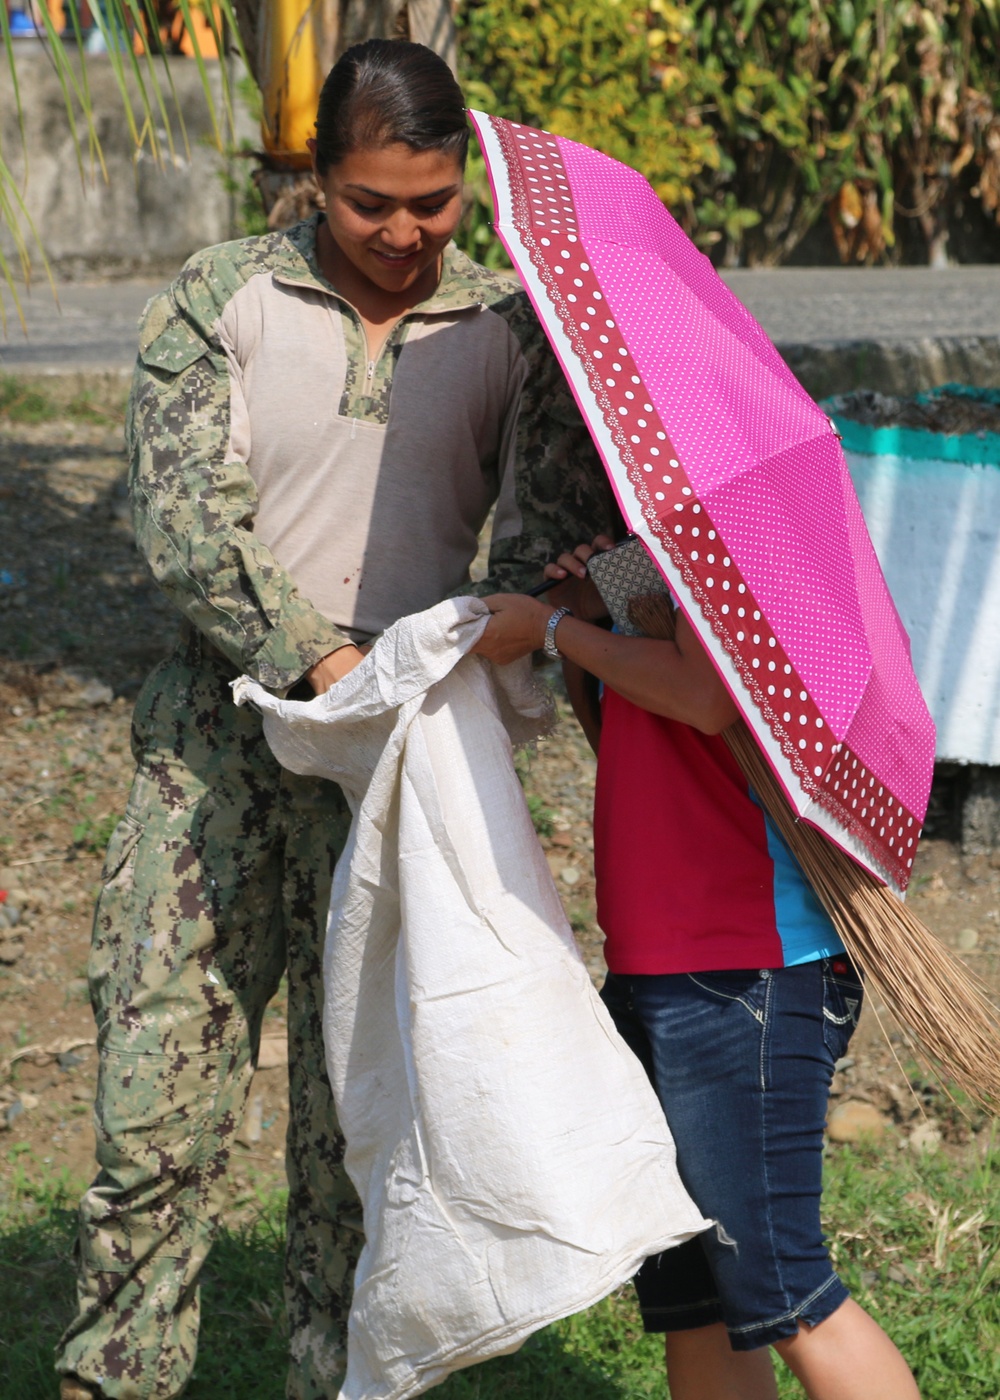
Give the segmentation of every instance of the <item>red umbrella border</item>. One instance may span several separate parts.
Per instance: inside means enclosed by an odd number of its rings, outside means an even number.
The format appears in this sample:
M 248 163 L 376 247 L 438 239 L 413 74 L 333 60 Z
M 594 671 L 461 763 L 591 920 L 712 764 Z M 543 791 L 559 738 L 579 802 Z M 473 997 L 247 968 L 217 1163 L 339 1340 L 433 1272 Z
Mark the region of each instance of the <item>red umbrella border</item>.
M 558 144 L 551 134 L 471 110 L 488 167 L 496 212 L 496 231 L 515 264 L 589 426 L 625 516 L 680 599 L 694 598 L 700 612 L 683 607 L 715 662 L 796 810 L 866 868 L 900 892 L 908 886 L 921 822 L 831 730 L 769 625 L 734 561 L 711 546 L 717 536 L 623 343 L 580 239 L 574 202 Z M 639 521 L 621 494 L 627 482 L 642 515 Z M 550 307 L 555 310 L 563 342 L 553 329 Z

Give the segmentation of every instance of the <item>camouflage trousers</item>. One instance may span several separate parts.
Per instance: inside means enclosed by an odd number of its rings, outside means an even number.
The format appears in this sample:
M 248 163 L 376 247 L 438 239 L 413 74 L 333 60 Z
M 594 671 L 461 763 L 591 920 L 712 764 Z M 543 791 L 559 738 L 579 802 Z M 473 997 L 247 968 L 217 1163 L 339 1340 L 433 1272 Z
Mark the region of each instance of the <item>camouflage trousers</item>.
M 342 1165 L 343 1147 L 325 1068 L 322 1035 L 322 946 L 331 874 L 350 822 L 342 792 L 331 783 L 282 771 L 265 744 L 258 714 L 232 704 L 230 667 L 190 630 L 175 653 L 152 673 L 137 702 L 132 741 L 138 767 L 126 812 L 110 843 L 96 912 L 90 976 L 100 1058 L 95 1117 L 99 1174 L 80 1204 L 78 1314 L 58 1345 L 56 1370 L 97 1384 L 115 1400 L 166 1400 L 181 1393 L 195 1365 L 199 1316 L 198 1277 L 222 1218 L 226 1167 L 242 1119 L 266 1005 L 288 970 L 289 1106 L 286 1153 L 289 1193 L 285 1286 L 290 1335 L 289 1400 L 335 1397 L 342 1372 L 351 1281 L 362 1240 L 360 1206 Z

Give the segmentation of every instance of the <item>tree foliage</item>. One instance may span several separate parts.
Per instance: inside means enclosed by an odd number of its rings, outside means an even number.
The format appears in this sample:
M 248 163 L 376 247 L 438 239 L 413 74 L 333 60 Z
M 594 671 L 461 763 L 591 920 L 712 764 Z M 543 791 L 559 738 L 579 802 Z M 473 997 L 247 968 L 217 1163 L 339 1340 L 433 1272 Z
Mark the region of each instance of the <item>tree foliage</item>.
M 462 75 L 471 104 L 599 147 L 642 171 L 696 240 L 732 263 L 771 264 L 784 261 L 821 217 L 828 216 L 843 260 L 868 262 L 890 254 L 906 220 L 920 228 L 930 262 L 944 260 L 950 219 L 959 202 L 972 200 L 1000 227 L 1000 0 L 457 0 Z M 162 131 L 167 149 L 184 148 L 185 136 L 171 93 L 169 70 L 149 44 L 137 50 L 129 35 L 155 32 L 153 0 L 104 0 L 92 10 L 105 38 L 126 121 L 136 143 L 158 158 Z M 21 193 L 28 154 L 22 138 L 22 152 L 0 150 L 0 220 L 9 236 L 0 242 L 0 285 L 13 286 L 13 263 L 27 276 L 31 249 L 40 247 Z M 80 42 L 65 44 L 41 5 L 46 45 L 63 89 L 69 126 L 84 164 L 102 161 L 85 62 L 72 61 Z M 217 0 L 203 9 L 256 68 L 267 0 Z M 403 0 L 315 0 L 329 33 L 383 32 Z M 471 252 L 494 263 L 503 257 L 489 230 L 491 207 L 482 159 L 474 156 L 470 164 L 471 207 L 463 236 Z M 205 60 L 197 60 L 221 145 L 232 138 L 226 65 L 221 65 L 222 97 L 214 96 Z M 15 52 L 5 6 L 0 3 L 0 39 L 17 114 L 21 116 Z M 409 0 L 408 14 L 436 13 L 448 0 Z M 177 0 L 188 19 L 197 0 Z M 78 29 L 77 6 L 66 13 Z
M 674 82 L 688 83 L 672 60 L 687 42 L 692 22 L 684 7 L 669 0 L 650 0 L 648 5 L 628 0 L 473 0 L 460 6 L 458 16 L 462 82 L 470 104 L 495 115 L 521 121 L 594 146 L 643 172 L 670 208 L 685 207 L 694 199 L 694 177 L 718 167 L 720 156 L 715 134 L 702 120 L 698 103 L 681 99 L 673 89 Z M 476 256 L 497 257 L 489 230 L 489 195 L 481 160 L 474 156 L 469 165 L 475 200 L 467 236 Z
M 893 248 L 901 219 L 917 219 L 932 260 L 941 260 L 950 209 L 959 196 L 977 198 L 989 215 L 1000 222 L 1000 0 L 702 0 L 550 0 L 464 0 L 459 10 L 466 85 L 477 105 L 600 147 L 645 172 L 666 202 L 702 244 L 722 243 L 726 260 L 768 264 L 783 262 L 826 210 L 844 260 L 872 261 Z M 473 218 L 474 237 L 485 239 L 484 219 Z
M 1000 75 L 996 0 L 786 0 L 774 5 L 755 0 L 689 0 L 688 11 L 694 21 L 694 43 L 688 57 L 703 74 L 713 105 L 709 119 L 722 148 L 721 178 L 700 183 L 761 214 L 760 222 L 744 233 L 742 251 L 747 262 L 782 262 L 827 207 L 844 259 L 870 260 L 894 244 L 899 217 L 918 217 L 932 258 L 940 258 L 950 201 L 963 168 L 979 172 L 978 192 L 990 214 L 997 211 L 1000 177 Z

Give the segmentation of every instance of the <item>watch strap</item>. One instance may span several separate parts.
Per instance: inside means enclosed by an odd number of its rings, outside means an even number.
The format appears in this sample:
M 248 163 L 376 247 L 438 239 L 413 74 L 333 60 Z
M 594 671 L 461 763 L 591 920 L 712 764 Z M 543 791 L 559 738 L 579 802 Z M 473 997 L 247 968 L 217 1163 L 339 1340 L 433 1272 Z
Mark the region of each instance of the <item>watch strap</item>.
M 563 607 L 554 610 L 546 624 L 543 648 L 545 655 L 553 659 L 560 659 L 561 655 L 558 649 L 555 639 L 555 634 L 558 624 L 564 617 L 573 615 L 569 608 Z

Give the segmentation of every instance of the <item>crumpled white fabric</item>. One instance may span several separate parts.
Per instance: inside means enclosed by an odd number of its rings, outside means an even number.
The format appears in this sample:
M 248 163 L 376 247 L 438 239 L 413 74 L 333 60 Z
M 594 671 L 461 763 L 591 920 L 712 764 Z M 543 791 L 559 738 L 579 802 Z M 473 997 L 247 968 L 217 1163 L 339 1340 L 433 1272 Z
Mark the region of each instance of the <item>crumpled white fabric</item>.
M 488 612 L 478 599 L 456 599 L 402 620 L 380 638 L 365 661 L 327 693 L 308 702 L 280 701 L 244 676 L 234 684 L 237 698 L 262 710 L 267 741 L 284 767 L 340 782 L 355 816 L 334 880 L 325 955 L 325 1030 L 328 1066 L 347 1147 L 346 1164 L 363 1204 L 366 1242 L 356 1273 L 343 1400 L 403 1400 L 439 1382 L 456 1369 L 516 1348 L 537 1328 L 595 1303 L 632 1276 L 642 1259 L 707 1227 L 676 1175 L 674 1146 L 661 1109 L 640 1065 L 618 1036 L 594 991 L 566 920 L 513 767 L 511 745 L 535 737 L 550 724 L 550 702 L 532 681 L 529 662 L 498 669 L 467 653 L 482 633 Z

